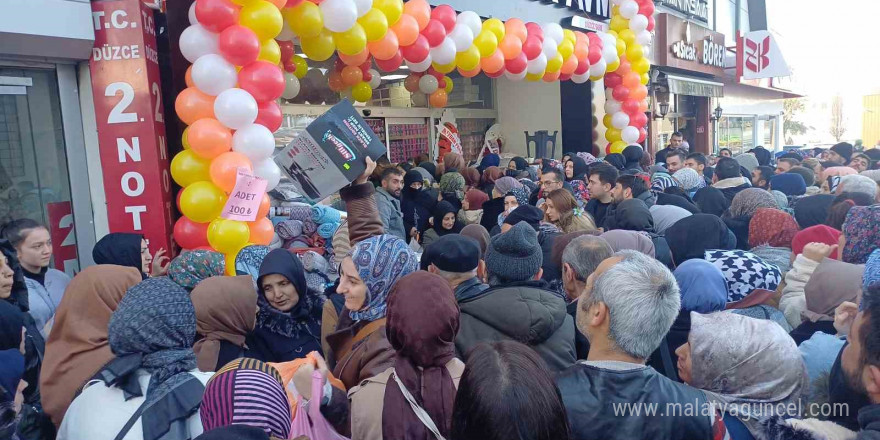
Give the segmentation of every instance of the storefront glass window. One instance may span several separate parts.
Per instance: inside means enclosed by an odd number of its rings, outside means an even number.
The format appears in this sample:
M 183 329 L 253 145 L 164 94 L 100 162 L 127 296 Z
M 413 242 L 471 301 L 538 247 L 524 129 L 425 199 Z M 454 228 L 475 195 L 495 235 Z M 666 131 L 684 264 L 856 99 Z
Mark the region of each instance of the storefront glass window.
M 68 169 L 65 152 L 59 96 L 55 72 L 51 70 L 21 69 L 0 69 L 0 77 L 30 79 L 30 84 L 22 89 L 8 88 L 0 89 L 0 225 L 18 218 L 29 218 L 42 223 L 49 228 L 53 240 L 56 268 L 72 273 L 78 269 Z
M 718 149 L 723 148 L 728 148 L 732 151 L 734 155 L 746 152 L 755 147 L 754 142 L 754 118 L 750 117 L 722 117 L 718 124 Z

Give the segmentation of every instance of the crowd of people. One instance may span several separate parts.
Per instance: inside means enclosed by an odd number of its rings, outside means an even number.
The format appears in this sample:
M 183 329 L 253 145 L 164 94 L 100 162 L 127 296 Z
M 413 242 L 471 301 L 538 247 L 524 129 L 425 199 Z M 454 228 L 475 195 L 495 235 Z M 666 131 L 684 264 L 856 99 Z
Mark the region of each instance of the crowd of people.
M 337 207 L 297 205 L 278 224 L 272 246 L 247 246 L 236 255 L 232 277 L 222 255 L 208 250 L 189 250 L 169 261 L 162 251 L 152 256 L 141 235 L 113 233 L 100 240 L 92 252 L 96 264 L 71 277 L 50 267 L 53 246 L 46 226 L 22 219 L 3 226 L 0 262 L 0 438 L 22 440 L 355 439 L 550 440 L 573 439 L 880 439 L 880 214 L 878 150 L 856 153 L 848 143 L 827 150 L 792 152 L 777 157 L 762 147 L 734 156 L 724 148 L 717 157 L 689 151 L 677 132 L 668 147 L 651 156 L 636 144 L 599 159 L 588 153 L 566 153 L 561 160 L 488 155 L 470 167 L 460 154 L 448 153 L 436 163 L 423 156 L 402 164 L 368 160 L 365 174 L 340 191 Z

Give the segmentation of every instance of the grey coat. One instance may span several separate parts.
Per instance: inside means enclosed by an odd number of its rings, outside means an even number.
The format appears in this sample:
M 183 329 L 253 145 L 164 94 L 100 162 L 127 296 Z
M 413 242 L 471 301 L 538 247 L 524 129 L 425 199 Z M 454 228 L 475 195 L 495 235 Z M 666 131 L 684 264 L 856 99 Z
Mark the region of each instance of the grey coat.
M 388 193 L 385 188 L 376 188 L 375 197 L 380 217 L 385 228 L 385 232 L 398 237 L 403 240 L 407 240 L 407 234 L 404 225 L 403 216 L 400 204 L 400 200 Z
M 47 323 L 51 321 L 54 316 L 64 294 L 65 290 L 71 279 L 67 274 L 55 269 L 48 269 L 45 275 L 45 286 L 36 281 L 29 278 L 25 279 L 28 290 L 30 313 L 44 338 L 47 338 L 44 329 Z

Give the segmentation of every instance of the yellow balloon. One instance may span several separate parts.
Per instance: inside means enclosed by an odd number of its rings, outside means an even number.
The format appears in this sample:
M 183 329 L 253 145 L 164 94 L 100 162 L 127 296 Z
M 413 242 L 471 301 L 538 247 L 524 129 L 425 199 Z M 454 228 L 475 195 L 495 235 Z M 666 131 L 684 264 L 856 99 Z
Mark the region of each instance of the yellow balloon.
M 506 30 L 504 23 L 500 20 L 496 18 L 492 18 L 483 22 L 482 30 L 492 32 L 496 37 L 498 41 L 502 40 L 505 36 Z
M 371 42 L 377 41 L 384 38 L 388 30 L 389 24 L 385 14 L 380 10 L 374 7 L 358 20 L 358 21 L 366 33 L 367 40 Z
M 281 60 L 281 53 L 279 44 L 274 39 L 270 39 L 262 42 L 260 52 L 258 59 L 262 60 L 267 61 L 273 64 L 279 64 Z
M 218 187 L 209 181 L 200 181 L 191 184 L 184 189 L 181 195 L 180 205 L 182 213 L 191 220 L 198 223 L 206 223 L 211 221 L 219 216 L 226 202 L 227 198 L 226 194 Z
M 247 223 L 240 221 L 230 220 L 221 218 L 217 218 L 210 222 L 208 229 L 208 240 L 210 245 L 219 252 L 226 254 L 234 253 L 246 245 L 249 239 L 250 233 Z
M 367 44 L 367 35 L 363 27 L 359 23 L 355 23 L 348 31 L 340 33 L 333 33 L 333 39 L 338 51 L 346 55 L 355 55 L 363 52 Z
M 574 51 L 574 44 L 567 40 L 565 40 L 558 45 L 558 53 L 562 54 L 563 59 L 568 59 L 568 57 L 572 55 Z
M 622 153 L 625 148 L 627 147 L 627 143 L 621 140 L 610 143 L 612 144 L 610 149 L 611 153 Z
M 455 64 L 464 71 L 469 71 L 473 70 L 480 65 L 481 59 L 479 49 L 473 45 L 463 52 L 458 52 L 455 60 Z
M 368 102 L 372 97 L 373 91 L 370 86 L 368 82 L 363 82 L 363 81 L 352 87 L 352 96 L 356 101 L 364 103 Z
M 640 74 L 640 83 L 643 85 L 647 85 L 649 82 L 650 78 L 648 74 L 646 73 L 642 74 Z
M 609 25 L 609 29 L 619 32 L 625 29 L 629 29 L 629 20 L 625 19 L 622 15 L 616 15 L 611 18 Z
M 620 67 L 620 61 L 619 59 L 607 65 L 606 69 L 606 73 L 616 72 L 615 71 Z
M 304 53 L 311 59 L 317 61 L 324 61 L 330 58 L 334 53 L 336 49 L 333 37 L 330 31 L 324 31 L 316 37 L 308 38 L 301 38 L 301 45 Z M 296 71 L 300 71 L 298 67 Z
M 233 1 L 231 2 L 241 6 L 242 6 L 253 3 L 259 0 L 230 0 Z
M 621 30 L 618 35 L 618 39 L 623 40 L 627 47 L 637 43 L 637 39 L 635 34 L 632 30 L 628 29 Z
M 555 56 L 549 59 L 546 68 L 546 73 L 555 73 L 559 71 L 564 63 L 564 59 L 561 53 L 557 52 Z
M 236 264 L 237 252 L 235 253 L 225 254 L 225 272 L 227 276 L 236 276 L 237 273 L 235 268 Z
M 532 82 L 537 82 L 542 80 L 543 78 L 543 73 L 541 74 L 533 74 L 527 73 L 526 76 L 526 80 Z
M 611 11 L 611 15 L 612 17 L 618 15 L 620 15 L 620 11 L 619 13 L 620 8 L 619 5 L 613 5 Z
M 323 16 L 318 6 L 310 1 L 305 1 L 292 8 L 283 8 L 282 13 L 284 18 L 294 33 L 302 38 L 311 38 L 320 35 L 324 27 Z
M 636 43 L 627 47 L 626 53 L 627 59 L 631 62 L 638 60 L 644 57 L 644 52 L 642 46 Z
M 173 157 L 170 166 L 171 173 L 173 180 L 182 187 L 187 187 L 196 182 L 201 181 L 210 181 L 210 175 L 209 170 L 211 161 L 200 157 L 190 150 L 184 150 Z
M 374 0 L 373 7 L 380 10 L 386 17 L 389 26 L 392 26 L 398 22 L 404 11 L 404 4 L 402 0 Z
M 620 130 L 613 127 L 609 127 L 608 129 L 607 127 L 605 134 L 605 138 L 610 142 L 620 141 L 621 139 L 621 132 Z
M 182 135 L 182 139 L 181 139 L 184 150 L 186 150 L 190 149 L 190 147 L 188 139 L 188 131 L 189 127 L 185 128 Z
M 600 80 L 603 79 L 603 76 L 590 76 L 589 80 L 595 82 Z
M 618 38 L 618 32 L 613 30 L 609 30 L 608 32 L 607 30 L 607 34 L 616 38 Z
M 437 71 L 441 73 L 446 74 L 450 73 L 455 70 L 456 66 L 456 60 L 451 63 L 446 65 L 440 65 L 436 63 L 432 63 L 432 67 Z
M 640 74 L 647 74 L 650 69 L 650 62 L 645 58 L 643 57 L 637 60 L 632 61 L 632 70 Z
M 295 69 L 294 75 L 299 79 L 304 78 L 308 72 L 308 68 L 309 68 L 307 60 L 299 55 L 295 55 L 293 58 L 293 61 L 296 66 L 296 71 Z
M 444 80 L 446 81 L 446 85 L 445 90 L 448 94 L 452 92 L 453 90 L 453 80 L 448 76 L 444 76 Z
M 623 56 L 625 52 L 627 47 L 625 41 L 619 38 L 615 40 L 616 44 L 616 49 L 618 57 Z
M 275 38 L 281 32 L 283 25 L 283 18 L 281 13 L 275 5 L 265 0 L 257 0 L 242 7 L 239 16 L 239 24 L 240 24 L 253 30 L 261 41 Z
M 566 40 L 572 43 L 573 46 L 577 41 L 577 38 L 575 33 L 569 29 L 565 29 L 563 30 L 564 34 L 564 40 Z
M 484 24 L 483 30 L 475 37 L 473 44 L 479 51 L 482 58 L 485 58 L 491 56 L 497 48 L 500 40 L 495 33 L 487 29 Z
M 608 128 L 612 127 L 612 115 L 610 114 L 605 114 L 603 118 L 603 127 L 604 125 L 607 129 Z

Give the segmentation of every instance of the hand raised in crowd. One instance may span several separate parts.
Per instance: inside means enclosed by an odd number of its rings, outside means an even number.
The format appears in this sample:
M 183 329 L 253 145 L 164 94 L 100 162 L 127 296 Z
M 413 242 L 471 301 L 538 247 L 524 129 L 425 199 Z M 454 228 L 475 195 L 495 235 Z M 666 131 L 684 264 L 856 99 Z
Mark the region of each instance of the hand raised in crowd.
M 366 162 L 366 168 L 363 174 L 357 178 L 354 182 L 354 184 L 362 184 L 367 182 L 375 170 L 377 165 L 375 161 L 368 156 L 365 158 Z
M 844 336 L 849 333 L 855 318 L 858 313 L 858 305 L 851 302 L 845 301 L 838 306 L 835 310 L 833 327 L 837 330 L 839 335 Z
M 164 248 L 160 248 L 154 255 L 152 260 L 151 267 L 150 276 L 155 277 L 163 276 L 167 275 L 169 264 L 170 266 L 170 257 L 166 256 L 166 251 Z
M 803 255 L 807 258 L 816 262 L 821 262 L 823 259 L 828 257 L 838 249 L 838 245 L 829 245 L 822 243 L 815 242 L 807 244 L 804 248 Z

